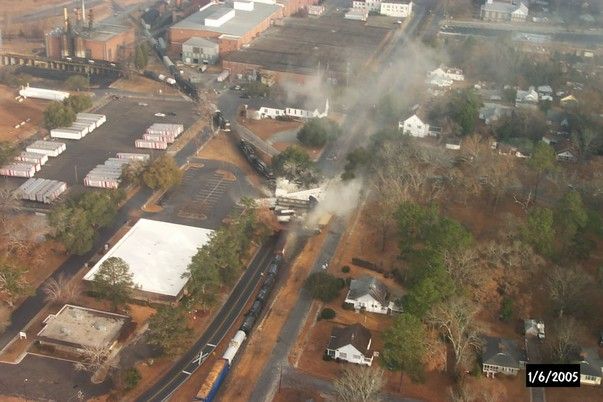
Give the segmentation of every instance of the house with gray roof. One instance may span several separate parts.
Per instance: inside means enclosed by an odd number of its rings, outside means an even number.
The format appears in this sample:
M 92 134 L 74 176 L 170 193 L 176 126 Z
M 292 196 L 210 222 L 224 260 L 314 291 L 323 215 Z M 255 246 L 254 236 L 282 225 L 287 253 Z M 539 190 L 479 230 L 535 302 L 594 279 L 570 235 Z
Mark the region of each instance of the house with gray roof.
M 515 341 L 504 338 L 486 336 L 483 338 L 482 359 L 482 371 L 489 377 L 494 377 L 495 374 L 500 373 L 507 375 L 517 375 L 518 372 L 525 367 L 526 360 L 525 353 L 520 349 Z
M 518 2 L 504 1 L 486 0 L 485 4 L 482 5 L 480 14 L 482 19 L 489 21 L 494 21 L 498 22 L 502 21 L 521 22 L 525 22 L 528 16 L 528 7 L 521 1 Z
M 343 327 L 334 327 L 331 334 L 330 340 L 326 348 L 326 353 L 328 357 L 338 360 L 344 360 L 352 363 L 371 366 L 372 364 L 374 353 L 370 350 L 372 342 L 372 337 L 370 331 L 359 323 Z
M 350 288 L 346 296 L 345 303 L 353 306 L 355 310 L 363 310 L 374 313 L 387 314 L 392 310 L 393 304 L 389 301 L 390 295 L 386 286 L 373 277 L 369 276 L 364 276 L 350 281 Z

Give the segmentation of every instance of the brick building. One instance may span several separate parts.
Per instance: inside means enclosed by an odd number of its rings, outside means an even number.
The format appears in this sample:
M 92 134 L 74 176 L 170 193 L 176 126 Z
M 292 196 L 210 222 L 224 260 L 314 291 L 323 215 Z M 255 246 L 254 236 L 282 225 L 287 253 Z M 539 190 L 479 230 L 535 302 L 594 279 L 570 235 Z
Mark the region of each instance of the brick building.
M 220 55 L 234 51 L 249 43 L 272 25 L 272 21 L 283 17 L 283 6 L 269 1 L 237 1 L 231 5 L 223 4 L 209 4 L 171 27 L 168 32 L 169 42 L 173 51 L 181 51 L 183 43 L 193 37 L 212 39 L 218 42 Z

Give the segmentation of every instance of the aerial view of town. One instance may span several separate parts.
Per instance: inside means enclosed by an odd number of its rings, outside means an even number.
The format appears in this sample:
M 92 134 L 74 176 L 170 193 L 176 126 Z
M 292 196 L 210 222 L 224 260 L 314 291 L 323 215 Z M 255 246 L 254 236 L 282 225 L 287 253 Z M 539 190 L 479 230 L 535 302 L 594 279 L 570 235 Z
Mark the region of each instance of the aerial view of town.
M 603 402 L 603 0 L 0 0 L 0 401 L 261 402 Z

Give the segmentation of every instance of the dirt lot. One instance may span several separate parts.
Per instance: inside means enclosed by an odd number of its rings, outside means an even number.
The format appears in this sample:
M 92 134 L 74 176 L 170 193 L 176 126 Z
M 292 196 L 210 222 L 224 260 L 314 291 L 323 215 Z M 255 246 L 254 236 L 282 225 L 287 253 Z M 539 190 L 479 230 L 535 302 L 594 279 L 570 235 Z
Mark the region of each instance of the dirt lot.
M 599 402 L 603 400 L 603 386 L 590 386 L 586 385 L 579 388 L 548 388 L 546 391 L 546 398 L 548 402 L 568 402 L 572 401 L 589 402 Z
M 324 234 L 311 239 L 304 250 L 289 269 L 283 285 L 268 308 L 265 317 L 257 326 L 247 344 L 244 351 L 235 367 L 231 372 L 227 385 L 222 396 L 222 401 L 241 401 L 248 400 L 260 375 L 264 366 L 270 357 L 273 345 L 278 341 L 278 336 L 287 318 L 289 311 L 296 303 L 301 285 L 307 276 L 315 258 L 315 253 L 319 248 L 324 238 Z
M 18 91 L 12 88 L 0 84 L 0 141 L 21 141 L 36 133 L 40 126 L 43 120 L 43 111 L 50 102 L 36 99 L 28 99 L 21 103 L 17 102 L 14 98 L 18 95 Z M 29 118 L 31 120 L 23 126 L 17 129 L 13 127 Z
M 177 95 L 179 91 L 165 83 L 158 82 L 147 78 L 143 76 L 134 75 L 129 79 L 119 79 L 110 86 L 112 88 L 135 92 L 143 93 L 146 95 L 153 94 L 157 95 L 161 93 L 165 95 Z
M 305 391 L 301 391 L 293 389 L 287 388 L 281 388 L 275 396 L 272 401 L 275 402 L 306 402 L 311 400 L 317 402 L 322 402 L 326 400 L 316 392 L 312 392 L 309 390 Z
M 269 119 L 258 120 L 241 118 L 239 122 L 241 124 L 250 130 L 259 137 L 264 140 L 269 140 L 275 133 L 301 128 L 302 123 L 293 121 L 284 121 Z

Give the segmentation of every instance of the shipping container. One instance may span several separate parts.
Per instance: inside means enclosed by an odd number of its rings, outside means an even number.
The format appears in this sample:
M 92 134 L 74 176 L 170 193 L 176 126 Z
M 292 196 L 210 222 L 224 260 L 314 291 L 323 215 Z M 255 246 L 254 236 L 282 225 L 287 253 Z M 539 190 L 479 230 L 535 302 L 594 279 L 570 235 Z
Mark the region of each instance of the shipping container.
M 171 85 L 175 85 L 176 84 L 176 80 L 174 78 L 168 77 L 166 80 L 167 83 Z
M 96 121 L 84 118 L 79 118 L 72 124 L 80 126 L 86 126 L 88 129 L 88 133 L 90 133 L 96 129 L 97 127 Z
M 222 357 L 226 360 L 232 365 L 232 362 L 242 344 L 246 338 L 246 334 L 242 331 L 239 330 L 231 340 L 228 347 L 224 353 Z
M 29 85 L 20 89 L 19 94 L 25 98 L 34 98 L 61 102 L 70 96 L 69 92 L 59 91 L 41 88 L 31 87 Z
M 63 152 L 66 148 L 66 144 L 61 142 L 48 141 L 44 141 L 40 140 L 35 142 L 25 148 L 27 152 L 41 153 L 46 155 L 50 157 L 56 157 Z
M 0 175 L 6 176 L 19 177 L 25 177 L 29 178 L 34 176 L 36 172 L 35 166 L 24 162 L 15 162 L 10 164 L 0 167 Z
M 81 121 L 75 121 L 69 128 L 69 129 L 80 130 L 82 133 L 82 137 L 86 136 L 88 134 L 93 131 L 95 127 L 91 128 L 91 124 Z
M 222 82 L 226 80 L 229 76 L 230 75 L 230 71 L 228 70 L 223 70 L 216 78 L 218 82 Z
M 210 402 L 214 400 L 221 384 L 224 380 L 229 371 L 230 367 L 228 361 L 224 359 L 220 359 L 214 363 L 211 370 L 203 384 L 201 386 L 195 398 L 197 400 L 205 402 Z
M 66 183 L 54 180 L 30 178 L 17 189 L 16 193 L 21 199 L 46 203 L 51 203 L 67 189 Z
M 122 159 L 136 160 L 141 161 L 145 161 L 149 160 L 150 156 L 149 154 L 129 153 L 117 153 L 117 158 Z
M 70 139 L 77 140 L 81 139 L 83 136 L 83 131 L 69 128 L 56 128 L 58 129 L 54 129 L 50 130 L 50 134 L 52 138 Z
M 150 141 L 139 139 L 138 138 L 135 142 L 135 147 L 137 148 L 158 149 L 163 150 L 167 149 L 167 145 L 168 145 L 166 142 Z
M 155 123 L 146 129 L 146 133 L 161 134 L 172 134 L 176 136 L 180 135 L 184 131 L 184 127 L 182 124 L 160 123 Z
M 15 157 L 15 161 L 33 162 L 38 164 L 43 165 L 48 161 L 48 155 L 40 153 L 23 151 L 22 153 Z
M 152 141 L 156 141 L 165 142 L 169 144 L 173 143 L 175 141 L 175 137 L 174 135 L 164 134 L 147 133 L 143 134 L 143 140 Z

